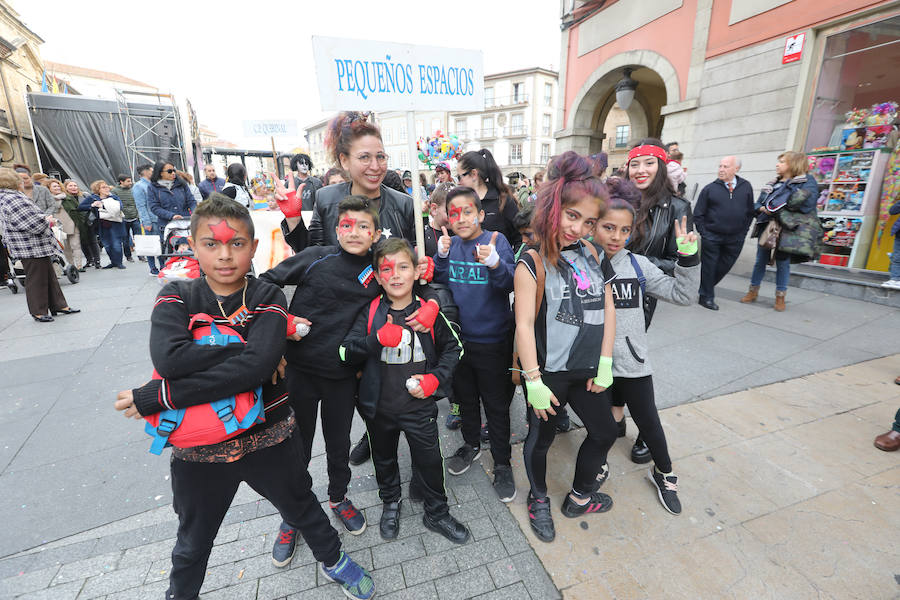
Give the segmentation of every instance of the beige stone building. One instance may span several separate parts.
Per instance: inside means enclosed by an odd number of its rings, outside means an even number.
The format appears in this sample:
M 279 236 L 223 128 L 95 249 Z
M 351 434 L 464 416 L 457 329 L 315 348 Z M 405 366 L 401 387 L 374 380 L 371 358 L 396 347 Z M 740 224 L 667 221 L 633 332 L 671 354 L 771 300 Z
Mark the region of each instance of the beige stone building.
M 38 164 L 34 143 L 30 129 L 25 100 L 25 93 L 33 91 L 40 91 L 43 71 L 39 48 L 44 40 L 26 26 L 20 19 L 18 14 L 7 2 L 0 0 L 0 86 L 3 90 L 0 95 L 0 158 L 3 166 L 9 166 L 15 163 L 24 163 L 36 170 Z

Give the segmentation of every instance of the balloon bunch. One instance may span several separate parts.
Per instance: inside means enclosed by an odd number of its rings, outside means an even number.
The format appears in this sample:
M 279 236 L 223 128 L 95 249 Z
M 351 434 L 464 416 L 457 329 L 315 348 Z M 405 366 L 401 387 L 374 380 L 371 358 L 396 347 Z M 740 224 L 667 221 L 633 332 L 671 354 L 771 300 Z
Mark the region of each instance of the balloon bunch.
M 439 130 L 433 136 L 425 138 L 419 138 L 417 142 L 418 156 L 419 161 L 423 163 L 432 171 L 436 164 L 453 159 L 459 159 L 462 154 L 463 148 L 463 144 L 454 133 L 448 136 Z

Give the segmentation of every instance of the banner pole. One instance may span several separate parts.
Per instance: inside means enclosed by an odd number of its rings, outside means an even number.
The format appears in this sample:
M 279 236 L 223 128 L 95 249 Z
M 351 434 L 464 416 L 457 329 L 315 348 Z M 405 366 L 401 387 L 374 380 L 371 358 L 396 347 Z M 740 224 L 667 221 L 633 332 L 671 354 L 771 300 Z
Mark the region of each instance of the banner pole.
M 421 188 L 419 183 L 417 149 L 415 134 L 416 132 L 415 128 L 414 111 L 407 111 L 406 115 L 409 153 L 410 161 L 410 168 L 412 180 L 412 186 L 415 217 L 415 227 L 417 254 L 419 259 L 425 257 L 424 231 L 424 224 L 422 216 L 423 210 L 423 200 L 422 195 L 424 191 Z

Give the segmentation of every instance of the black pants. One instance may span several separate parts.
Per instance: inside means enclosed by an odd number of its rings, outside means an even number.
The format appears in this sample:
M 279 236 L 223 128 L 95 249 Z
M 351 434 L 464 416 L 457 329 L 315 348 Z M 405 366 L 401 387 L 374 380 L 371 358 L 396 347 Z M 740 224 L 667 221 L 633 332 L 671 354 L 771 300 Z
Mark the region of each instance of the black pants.
M 422 494 L 426 514 L 435 518 L 441 518 L 448 513 L 448 508 L 445 487 L 443 457 L 441 453 L 437 423 L 438 409 L 432 400 L 422 400 L 422 406 L 413 411 L 398 413 L 377 412 L 374 419 L 366 419 L 366 423 L 380 496 L 383 502 L 395 502 L 401 499 L 401 481 L 397 457 L 400 432 L 404 433 L 409 445 L 414 474 Z
M 241 481 L 245 481 L 250 487 L 270 501 L 289 525 L 299 530 L 317 560 L 331 566 L 340 558 L 341 541 L 311 490 L 311 479 L 306 469 L 301 442 L 296 433 L 280 444 L 254 452 L 230 463 L 199 463 L 173 459 L 171 463 L 173 507 L 179 518 L 177 539 L 172 555 L 169 596 L 175 600 L 193 600 L 197 598 L 203 582 L 210 552 L 216 535 Z
M 329 500 L 334 503 L 342 501 L 345 497 L 351 477 L 351 471 L 349 465 L 350 435 L 358 383 L 355 377 L 343 379 L 329 379 L 316 376 L 288 365 L 286 376 L 291 403 L 296 414 L 300 436 L 303 442 L 307 466 L 311 455 L 320 403 L 322 428 L 326 451 L 327 470 L 329 479 L 328 488 Z
M 555 395 L 561 406 L 570 405 L 585 425 L 587 435 L 578 452 L 572 488 L 579 494 L 586 494 L 592 490 L 598 473 L 607 460 L 607 454 L 616 439 L 617 433 L 616 423 L 611 413 L 608 390 L 598 394 L 586 390 L 586 377 L 574 378 L 568 373 L 544 373 L 542 379 Z M 546 478 L 547 454 L 556 434 L 556 417 L 551 415 L 547 421 L 541 420 L 529 406 L 528 412 L 529 430 L 523 448 L 524 462 L 529 480 L 532 496 L 543 499 L 547 494 Z
M 699 294 L 701 298 L 713 299 L 715 295 L 715 287 L 731 269 L 740 255 L 744 242 L 743 238 L 736 240 L 716 240 L 704 238 L 701 245 L 701 279 Z
M 494 463 L 500 465 L 509 465 L 511 455 L 509 410 L 514 390 L 509 370 L 512 358 L 512 338 L 504 342 L 489 344 L 466 342 L 464 346 L 465 352 L 454 375 L 452 384 L 455 401 L 460 405 L 461 429 L 464 442 L 477 449 L 480 445 L 481 411 L 479 401 L 483 402 Z
M 608 390 L 611 394 L 613 406 L 628 406 L 629 411 L 659 470 L 666 473 L 671 471 L 671 460 L 668 452 L 666 439 L 655 403 L 654 390 L 652 376 L 634 378 L 615 377 L 612 385 Z
M 124 233 L 122 242 L 123 252 L 126 259 L 131 259 L 132 255 L 132 247 L 134 243 L 133 236 L 141 234 L 141 222 L 138 218 L 133 220 L 123 220 Z
M 50 256 L 42 258 L 25 258 L 21 260 L 25 273 L 25 293 L 29 312 L 33 315 L 47 315 L 49 311 L 66 308 L 68 304 L 59 285 L 58 279 Z
M 83 229 L 79 229 L 79 234 L 81 237 L 81 248 L 88 265 L 94 264 L 100 262 L 100 249 L 98 244 L 97 237 L 93 227 L 86 227 Z
M 0 237 L 0 285 L 5 285 L 7 281 L 11 276 L 9 257 L 5 246 Z

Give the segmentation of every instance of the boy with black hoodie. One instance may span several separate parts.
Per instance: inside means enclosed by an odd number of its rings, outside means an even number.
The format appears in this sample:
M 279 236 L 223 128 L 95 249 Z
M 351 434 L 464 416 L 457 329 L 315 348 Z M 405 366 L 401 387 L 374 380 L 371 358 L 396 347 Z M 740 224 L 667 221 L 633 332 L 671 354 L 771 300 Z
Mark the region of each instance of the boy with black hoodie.
M 297 285 L 290 307 L 291 319 L 305 326 L 290 336 L 285 355 L 287 382 L 290 399 L 296 413 L 307 466 L 311 455 L 320 403 L 327 462 L 329 503 L 333 512 L 351 535 L 360 535 L 366 528 L 366 518 L 345 495 L 352 475 L 349 465 L 350 434 L 358 384 L 355 368 L 340 361 L 338 350 L 359 311 L 381 293 L 372 268 L 372 246 L 380 239 L 379 218 L 369 200 L 362 196 L 348 196 L 339 203 L 336 233 L 340 246 L 310 246 L 261 275 L 260 279 L 280 286 Z M 296 530 L 284 522 L 273 550 L 273 561 L 278 566 L 287 565 L 293 556 Z M 408 325 L 426 330 L 431 327 L 438 312 L 438 304 L 430 302 L 412 314 L 407 319 Z
M 397 455 L 399 436 L 402 431 L 407 438 L 413 462 L 413 474 L 424 502 L 423 525 L 453 542 L 463 544 L 469 539 L 468 530 L 450 515 L 444 490 L 444 473 L 436 420 L 438 412 L 435 402 L 449 386 L 452 375 L 462 353 L 462 344 L 442 312 L 429 333 L 416 332 L 403 324 L 409 315 L 427 303 L 412 292 L 416 274 L 414 253 L 408 242 L 400 238 L 393 238 L 380 245 L 374 252 L 375 277 L 385 292 L 361 311 L 340 349 L 341 361 L 356 367 L 364 364 L 359 393 L 359 409 L 366 422 L 376 476 L 384 505 L 380 525 L 381 536 L 386 540 L 398 537 L 401 493 Z
M 454 398 L 460 405 L 464 443 L 447 462 L 448 471 L 455 476 L 464 473 L 480 455 L 481 414 L 479 398 L 484 405 L 494 466 L 494 488 L 502 502 L 512 502 L 516 492 L 510 464 L 511 451 L 509 409 L 514 390 L 509 373 L 512 357 L 512 315 L 508 297 L 513 288 L 514 257 L 509 242 L 502 234 L 483 230 L 481 226 L 485 216 L 478 194 L 472 188 L 458 186 L 447 194 L 448 221 L 456 235 L 451 238 L 445 226 L 439 239 L 435 263 L 434 281 L 448 285 L 459 310 L 461 331 L 466 350 L 453 379 Z
M 302 446 L 296 430 L 296 418 L 289 405 L 282 381 L 273 376 L 281 360 L 286 319 L 285 296 L 277 287 L 248 275 L 257 244 L 248 209 L 220 194 L 213 194 L 193 212 L 191 245 L 206 277 L 169 283 L 160 291 L 151 318 L 150 351 L 155 369 L 162 378 L 119 394 L 114 408 L 135 419 L 165 411 L 205 404 L 263 386 L 265 420 L 222 442 L 186 448 L 173 447 L 171 466 L 174 508 L 180 519 L 166 599 L 196 600 L 202 585 L 214 539 L 241 481 L 245 482 L 272 502 L 292 528 L 299 529 L 319 562 L 323 576 L 342 585 L 349 598 L 369 599 L 376 593 L 370 576 L 341 551 L 340 540 L 311 490 L 312 481 L 302 461 Z M 209 317 L 217 324 L 230 327 L 246 341 L 221 345 L 198 345 L 190 331 L 196 316 Z

